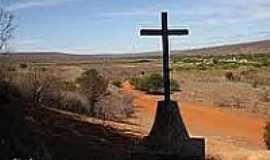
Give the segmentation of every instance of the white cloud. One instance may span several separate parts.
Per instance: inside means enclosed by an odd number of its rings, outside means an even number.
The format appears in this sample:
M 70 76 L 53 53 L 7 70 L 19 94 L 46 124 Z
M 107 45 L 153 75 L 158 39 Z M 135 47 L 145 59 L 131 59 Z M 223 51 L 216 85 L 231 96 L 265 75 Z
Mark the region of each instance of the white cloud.
M 158 12 L 143 10 L 138 10 L 134 11 L 130 11 L 114 12 L 108 12 L 100 13 L 99 16 L 109 17 L 113 16 L 111 17 L 118 16 L 128 17 L 133 16 L 156 16 L 156 13 Z
M 192 21 L 201 24 L 201 23 L 206 24 L 212 25 L 219 24 L 228 24 L 247 23 L 262 20 L 270 19 L 270 0 L 237 0 L 233 1 L 223 0 L 215 1 L 217 0 L 200 0 L 196 3 L 190 1 L 190 5 L 182 6 L 180 9 L 176 6 L 181 3 L 175 3 L 175 5 L 171 7 L 167 8 L 171 16 L 177 17 L 178 16 L 182 18 L 184 17 L 188 21 Z M 103 17 L 135 17 L 139 16 L 141 17 L 157 16 L 157 13 L 161 11 L 163 7 L 152 6 L 148 8 L 135 9 L 119 11 L 98 13 L 97 15 Z
M 52 6 L 60 4 L 67 2 L 75 1 L 77 0 L 16 0 L 16 2 L 15 2 L 6 8 L 9 9 L 7 10 L 14 11 L 24 9 L 26 9 L 30 8 L 37 7 Z

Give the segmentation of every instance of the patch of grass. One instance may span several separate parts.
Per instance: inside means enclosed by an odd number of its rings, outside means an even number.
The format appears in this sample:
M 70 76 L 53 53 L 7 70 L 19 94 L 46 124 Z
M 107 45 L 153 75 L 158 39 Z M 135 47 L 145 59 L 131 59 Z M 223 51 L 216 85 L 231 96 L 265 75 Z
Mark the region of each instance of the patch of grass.
M 163 79 L 162 75 L 158 74 L 149 74 L 151 75 L 146 75 L 139 77 L 134 77 L 130 79 L 131 84 L 134 85 L 137 90 L 145 91 L 149 93 L 163 92 Z M 171 80 L 171 91 L 178 91 L 180 90 L 180 86 L 177 81 L 173 80 Z

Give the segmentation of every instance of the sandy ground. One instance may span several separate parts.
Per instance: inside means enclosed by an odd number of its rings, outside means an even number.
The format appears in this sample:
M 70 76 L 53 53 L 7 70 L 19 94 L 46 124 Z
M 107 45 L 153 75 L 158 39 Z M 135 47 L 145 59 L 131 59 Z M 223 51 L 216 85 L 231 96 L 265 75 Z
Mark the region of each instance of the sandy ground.
M 180 108 L 181 115 L 183 116 L 186 126 L 191 136 L 201 136 L 206 138 L 207 142 L 207 153 L 213 155 L 219 155 L 225 159 L 239 159 L 256 160 L 258 159 L 263 160 L 270 160 L 270 152 L 266 150 L 262 139 L 264 124 L 265 126 L 266 119 L 260 117 L 252 114 L 240 112 L 228 111 L 221 110 L 217 108 L 208 106 L 203 106 L 199 104 L 181 102 L 177 101 Z M 134 103 L 136 107 L 136 117 L 129 119 L 129 122 L 137 124 L 138 129 L 145 135 L 147 135 L 153 123 L 157 104 L 157 101 L 162 99 L 162 97 L 158 96 L 147 95 L 139 91 L 135 91 L 129 83 L 126 81 L 123 85 L 123 93 L 134 96 Z

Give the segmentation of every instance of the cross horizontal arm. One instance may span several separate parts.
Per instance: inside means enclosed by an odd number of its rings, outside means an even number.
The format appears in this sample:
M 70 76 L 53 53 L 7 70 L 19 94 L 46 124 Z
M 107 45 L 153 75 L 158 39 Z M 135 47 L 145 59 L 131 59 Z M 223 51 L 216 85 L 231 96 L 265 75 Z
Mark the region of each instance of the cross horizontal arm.
M 163 34 L 163 31 L 160 29 L 142 29 L 140 32 L 141 35 L 144 36 L 158 36 Z M 187 29 L 171 29 L 169 30 L 168 31 L 168 35 L 171 36 L 176 36 L 187 35 L 189 34 L 189 30 Z
M 174 36 L 188 35 L 189 34 L 189 30 L 187 29 L 172 29 L 168 30 L 168 35 L 172 36 L 176 35 Z
M 162 30 L 158 29 L 143 29 L 140 31 L 140 35 L 143 36 L 155 36 L 162 35 Z

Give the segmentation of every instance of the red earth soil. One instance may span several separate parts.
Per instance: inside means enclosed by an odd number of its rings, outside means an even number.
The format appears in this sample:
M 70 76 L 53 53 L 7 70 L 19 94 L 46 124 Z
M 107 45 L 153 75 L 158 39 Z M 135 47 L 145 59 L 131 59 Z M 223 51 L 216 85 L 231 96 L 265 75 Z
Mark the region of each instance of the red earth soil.
M 263 132 L 266 120 L 266 119 L 260 117 L 249 113 L 231 111 L 227 111 L 221 110 L 216 107 L 206 106 L 193 103 L 177 102 L 181 110 L 181 113 L 190 134 L 194 136 L 202 136 L 208 138 L 218 137 L 222 139 L 239 140 L 244 140 L 250 147 L 259 148 L 263 147 Z M 144 93 L 139 91 L 135 91 L 128 81 L 123 83 L 123 87 L 122 89 L 124 93 L 134 96 L 134 102 L 138 109 L 138 115 L 137 119 L 142 119 L 137 121 L 141 126 L 145 122 L 149 122 L 145 126 L 149 132 L 154 118 L 158 99 L 159 101 L 161 97 L 148 95 Z

